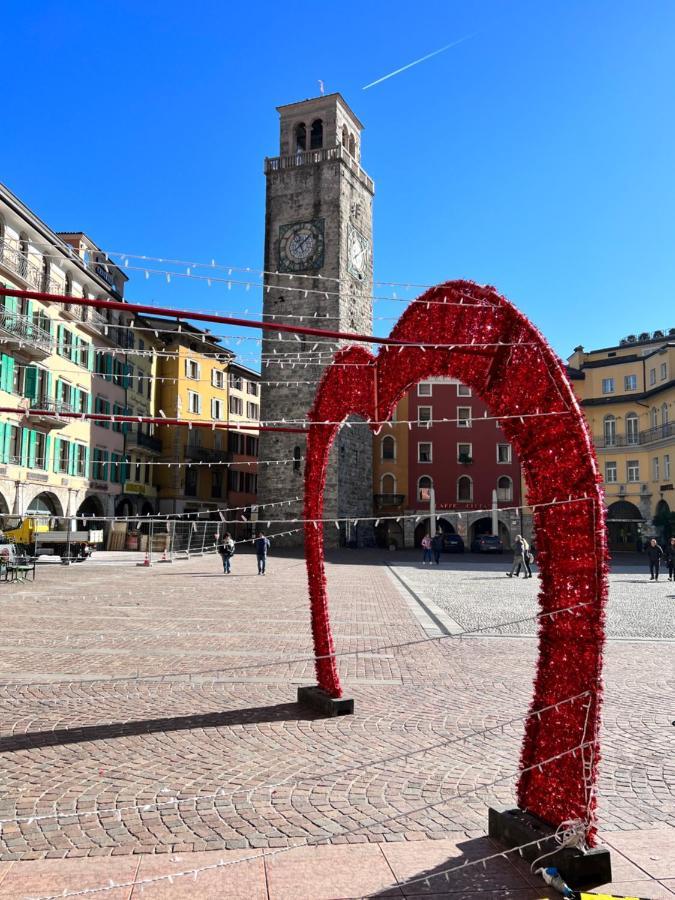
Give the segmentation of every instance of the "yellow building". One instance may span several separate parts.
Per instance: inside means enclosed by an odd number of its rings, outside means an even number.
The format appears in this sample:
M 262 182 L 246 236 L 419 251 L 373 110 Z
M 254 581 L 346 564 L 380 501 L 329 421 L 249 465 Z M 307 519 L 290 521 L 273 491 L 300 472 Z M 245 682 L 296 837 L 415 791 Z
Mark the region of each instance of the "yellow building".
M 616 550 L 634 550 L 652 536 L 663 540 L 671 535 L 671 510 L 675 501 L 673 470 L 675 461 L 675 328 L 668 333 L 660 331 L 629 336 L 617 345 L 588 352 L 578 346 L 568 361 L 568 372 L 590 426 L 604 482 L 610 548 Z

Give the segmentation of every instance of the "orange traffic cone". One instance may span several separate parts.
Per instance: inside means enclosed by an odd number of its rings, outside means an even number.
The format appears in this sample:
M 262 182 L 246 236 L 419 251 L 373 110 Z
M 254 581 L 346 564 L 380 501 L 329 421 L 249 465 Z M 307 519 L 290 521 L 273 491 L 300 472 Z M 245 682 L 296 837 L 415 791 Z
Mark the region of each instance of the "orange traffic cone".
M 150 566 L 150 563 L 149 552 L 146 550 L 145 558 L 143 564 L 143 566 L 148 567 Z

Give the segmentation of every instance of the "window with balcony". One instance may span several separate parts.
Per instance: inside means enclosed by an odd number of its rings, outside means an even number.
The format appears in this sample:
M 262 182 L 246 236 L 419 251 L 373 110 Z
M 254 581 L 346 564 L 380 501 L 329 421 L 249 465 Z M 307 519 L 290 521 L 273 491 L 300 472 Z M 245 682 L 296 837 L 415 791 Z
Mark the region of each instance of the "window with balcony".
M 662 426 L 666 426 L 669 421 L 669 414 L 668 405 L 665 401 L 661 407 L 661 420 Z
M 497 482 L 497 499 L 501 502 L 507 502 L 513 500 L 513 483 L 511 478 L 507 476 L 501 476 Z
M 659 481 L 660 477 L 659 457 L 654 457 L 652 460 L 652 481 Z
M 627 477 L 627 481 L 632 483 L 640 481 L 640 469 L 638 460 L 628 460 L 626 464 Z
M 187 394 L 188 398 L 188 412 L 194 414 L 201 414 L 201 398 L 199 394 L 195 392 L 188 390 Z
M 471 407 L 457 407 L 457 428 L 470 428 L 472 425 L 472 411 Z
M 381 478 L 381 493 L 387 495 L 391 495 L 395 494 L 397 485 L 395 476 L 390 473 L 384 473 Z
M 605 464 L 605 470 L 604 477 L 605 483 L 610 484 L 617 482 L 617 461 L 607 461 Z
M 637 374 L 632 374 L 624 377 L 624 391 L 628 392 L 637 390 Z
M 223 389 L 225 386 L 225 373 L 221 370 L 213 368 L 212 373 L 212 386 L 219 389 Z
M 626 443 L 630 445 L 637 445 L 639 441 L 639 419 L 637 413 L 627 413 L 625 422 L 626 430 Z
M 610 377 L 602 379 L 602 394 L 609 394 L 614 393 L 615 389 L 615 380 L 613 377 Z
M 247 418 L 251 420 L 258 420 L 259 416 L 259 407 L 257 403 L 247 402 L 246 409 L 247 407 Z
M 432 442 L 422 442 L 418 444 L 418 462 L 423 463 L 432 463 Z
M 212 419 L 219 420 L 225 418 L 225 406 L 223 401 L 219 399 L 211 399 L 211 415 Z
M 457 480 L 457 500 L 461 502 L 470 502 L 473 498 L 473 486 L 472 479 L 468 476 L 460 476 Z
M 616 418 L 612 415 L 606 415 L 603 420 L 603 432 L 604 446 L 607 447 L 616 445 Z
M 508 443 L 499 443 L 497 446 L 497 462 L 501 464 L 510 464 L 512 461 L 512 446 Z
M 229 399 L 229 410 L 230 414 L 241 416 L 243 415 L 243 401 L 240 397 L 230 396 Z
M 185 377 L 192 380 L 200 380 L 200 366 L 198 362 L 192 359 L 185 359 Z
M 650 411 L 650 423 L 652 428 L 658 428 L 658 410 L 656 407 L 652 407 Z
M 432 406 L 418 406 L 418 425 L 423 426 L 429 427 L 432 421 Z
M 419 382 L 417 386 L 417 396 L 432 396 L 432 386 L 431 382 Z

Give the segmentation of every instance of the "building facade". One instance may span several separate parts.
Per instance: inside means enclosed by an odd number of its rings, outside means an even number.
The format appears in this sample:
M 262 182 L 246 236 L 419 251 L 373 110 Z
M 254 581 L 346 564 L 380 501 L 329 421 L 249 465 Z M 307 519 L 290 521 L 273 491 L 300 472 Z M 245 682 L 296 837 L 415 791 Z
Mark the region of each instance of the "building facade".
M 123 436 L 109 431 L 100 440 L 91 421 L 68 418 L 63 413 L 93 413 L 99 392 L 123 408 L 124 388 L 116 385 L 104 390 L 96 371 L 101 353 L 115 349 L 110 320 L 89 307 L 29 300 L 9 295 L 0 302 L 0 406 L 40 411 L 38 415 L 11 413 L 3 415 L 0 427 L 0 513 L 35 514 L 52 517 L 105 516 L 114 514 L 114 497 L 120 490 L 121 465 L 124 445 Z M 4 186 L 0 184 L 0 283 L 8 288 L 118 300 L 122 299 L 126 277 L 106 260 L 84 234 L 57 235 Z
M 277 108 L 280 116 L 280 155 L 265 160 L 266 204 L 263 312 L 266 320 L 295 324 L 317 324 L 331 330 L 372 332 L 372 217 L 373 181 L 360 166 L 362 125 L 339 94 L 332 94 Z M 306 421 L 324 367 L 339 344 L 263 331 L 261 416 L 264 421 Z M 367 427 L 341 430 L 332 450 L 325 485 L 325 516 L 360 518 L 372 514 L 372 437 Z M 304 435 L 261 432 L 261 458 L 294 463 L 262 467 L 259 476 L 259 498 L 262 503 L 301 498 L 284 511 L 288 519 L 301 517 L 305 447 Z M 348 541 L 367 542 L 373 531 L 362 524 L 354 535 L 327 529 L 326 542 Z M 301 543 L 302 533 L 281 540 L 286 543 Z
M 568 360 L 568 374 L 589 423 L 604 483 L 609 545 L 614 551 L 640 549 L 651 536 L 663 540 L 675 533 L 672 514 L 675 502 L 674 482 L 675 448 L 675 329 L 628 336 L 617 345 L 587 352 L 579 346 Z
M 509 548 L 522 527 L 519 507 L 521 503 L 520 465 L 512 447 L 493 419 L 483 419 L 488 413 L 486 405 L 473 395 L 470 388 L 450 378 L 430 378 L 411 388 L 398 404 L 392 423 L 384 427 L 374 442 L 374 513 L 383 516 L 375 531 L 379 546 L 417 547 L 430 528 L 429 488 L 434 488 L 438 531 L 461 534 L 467 547 L 476 536 L 492 533 L 493 490 L 497 493 L 498 530 L 505 548 Z

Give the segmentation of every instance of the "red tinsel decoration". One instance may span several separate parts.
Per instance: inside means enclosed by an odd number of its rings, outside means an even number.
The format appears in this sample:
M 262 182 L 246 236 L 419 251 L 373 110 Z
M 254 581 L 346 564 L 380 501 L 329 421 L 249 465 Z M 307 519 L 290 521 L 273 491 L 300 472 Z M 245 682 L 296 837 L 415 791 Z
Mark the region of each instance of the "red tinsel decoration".
M 376 357 L 360 346 L 341 349 L 325 371 L 310 413 L 305 475 L 305 519 L 321 519 L 328 454 L 340 426 L 320 424 L 357 415 L 375 422 L 389 419 L 402 395 L 417 382 L 434 376 L 450 376 L 471 387 L 496 416 L 558 413 L 554 415 L 503 419 L 502 428 L 521 458 L 531 504 L 545 504 L 534 512 L 540 575 L 539 655 L 530 712 L 559 703 L 560 707 L 527 718 L 521 756 L 522 773 L 517 788 L 519 806 L 555 826 L 571 818 L 586 822 L 588 843 L 594 844 L 599 715 L 602 695 L 601 671 L 604 636 L 604 607 L 607 595 L 607 557 L 603 503 L 596 459 L 589 432 L 562 364 L 537 329 L 493 288 L 456 280 L 430 289 L 408 307 L 390 336 L 401 341 L 424 343 L 426 348 L 383 346 Z M 334 697 L 342 695 L 330 625 L 323 552 L 323 525 L 306 524 L 306 552 L 317 679 L 320 686 Z M 503 342 L 503 346 L 483 347 L 433 348 L 434 341 L 461 344 Z M 550 617 L 544 614 L 581 604 L 588 604 Z M 576 498 L 588 498 L 574 503 L 544 505 Z M 577 701 L 562 703 L 585 692 Z

